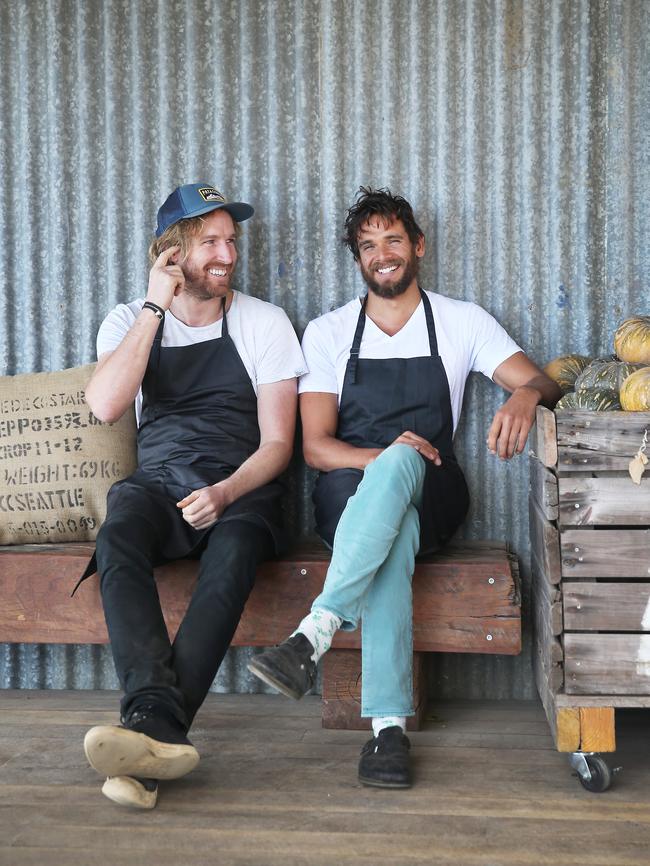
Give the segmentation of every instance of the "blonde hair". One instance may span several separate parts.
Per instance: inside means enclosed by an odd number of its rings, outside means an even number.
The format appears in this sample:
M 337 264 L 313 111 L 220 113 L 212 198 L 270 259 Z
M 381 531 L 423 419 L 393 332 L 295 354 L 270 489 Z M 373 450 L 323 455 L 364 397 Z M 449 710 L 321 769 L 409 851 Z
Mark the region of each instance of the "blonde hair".
M 192 238 L 199 234 L 204 223 L 204 216 L 197 216 L 180 220 L 167 228 L 160 237 L 154 237 L 149 247 L 148 253 L 150 266 L 154 264 L 159 255 L 165 250 L 173 246 L 180 246 L 180 261 L 185 260 L 188 256 Z M 241 236 L 242 230 L 239 223 L 233 219 L 237 238 Z

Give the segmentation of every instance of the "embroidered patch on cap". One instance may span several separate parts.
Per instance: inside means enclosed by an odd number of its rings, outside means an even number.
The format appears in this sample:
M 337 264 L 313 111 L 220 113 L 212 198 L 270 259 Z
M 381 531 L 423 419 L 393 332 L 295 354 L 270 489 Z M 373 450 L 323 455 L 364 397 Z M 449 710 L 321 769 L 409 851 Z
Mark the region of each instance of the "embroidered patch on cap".
M 206 202 L 215 201 L 225 202 L 225 198 L 219 191 L 212 187 L 202 187 L 198 189 L 198 192 L 201 196 Z

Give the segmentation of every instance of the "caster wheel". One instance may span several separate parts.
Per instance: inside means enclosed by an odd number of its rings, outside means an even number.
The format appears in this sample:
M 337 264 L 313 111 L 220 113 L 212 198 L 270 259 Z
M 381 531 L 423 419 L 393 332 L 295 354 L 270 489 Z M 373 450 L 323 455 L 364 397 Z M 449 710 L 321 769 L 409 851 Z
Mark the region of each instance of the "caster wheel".
M 602 793 L 610 787 L 612 780 L 612 773 L 606 761 L 601 756 L 594 754 L 590 755 L 585 755 L 584 759 L 590 772 L 590 778 L 585 778 L 580 772 L 578 775 L 580 782 L 585 789 L 594 793 Z

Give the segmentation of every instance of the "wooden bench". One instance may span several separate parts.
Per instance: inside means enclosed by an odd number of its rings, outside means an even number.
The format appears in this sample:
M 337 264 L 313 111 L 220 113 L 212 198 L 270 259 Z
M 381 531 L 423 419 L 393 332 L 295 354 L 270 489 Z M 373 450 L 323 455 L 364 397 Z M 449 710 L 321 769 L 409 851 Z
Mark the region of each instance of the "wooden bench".
M 414 623 L 414 686 L 417 714 L 409 723 L 410 730 L 418 728 L 426 708 L 425 652 L 455 652 L 517 654 L 521 651 L 521 614 L 517 561 L 500 542 L 467 542 L 417 562 L 413 585 Z M 85 581 L 73 598 L 69 595 L 94 548 L 91 543 L 0 547 L 0 643 L 104 644 L 108 642 L 97 577 Z M 284 640 L 302 618 L 323 585 L 330 555 L 316 543 L 298 548 L 288 556 L 262 565 L 233 642 L 233 646 L 271 646 Z M 338 632 L 332 650 L 323 658 L 323 725 L 327 728 L 369 728 L 369 719 L 360 719 L 360 632 Z M 197 562 L 185 560 L 157 568 L 156 575 L 160 598 L 170 635 L 174 636 L 187 605 L 196 578 Z

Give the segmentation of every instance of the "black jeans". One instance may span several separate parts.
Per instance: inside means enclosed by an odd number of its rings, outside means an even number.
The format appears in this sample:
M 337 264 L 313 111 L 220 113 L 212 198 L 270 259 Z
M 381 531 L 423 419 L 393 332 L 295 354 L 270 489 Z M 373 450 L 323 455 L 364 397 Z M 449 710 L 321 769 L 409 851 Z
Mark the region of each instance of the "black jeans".
M 162 562 L 157 554 L 161 544 L 160 529 L 142 515 L 127 511 L 112 515 L 103 525 L 97 539 L 97 559 L 103 605 L 117 674 L 125 694 L 121 708 L 123 718 L 143 704 L 153 704 L 168 710 L 187 731 L 206 696 L 234 634 L 253 584 L 257 565 L 275 554 L 271 533 L 262 526 L 243 520 L 231 520 L 215 526 L 205 539 L 201 550 L 198 581 L 186 613 L 173 643 L 169 640 L 153 575 L 153 566 Z

